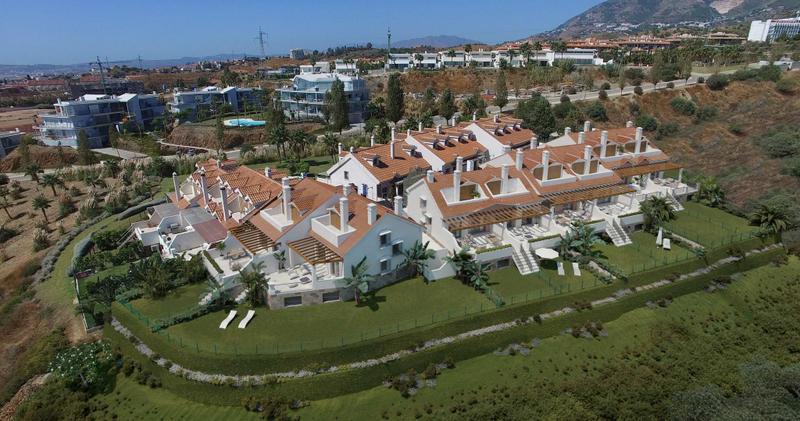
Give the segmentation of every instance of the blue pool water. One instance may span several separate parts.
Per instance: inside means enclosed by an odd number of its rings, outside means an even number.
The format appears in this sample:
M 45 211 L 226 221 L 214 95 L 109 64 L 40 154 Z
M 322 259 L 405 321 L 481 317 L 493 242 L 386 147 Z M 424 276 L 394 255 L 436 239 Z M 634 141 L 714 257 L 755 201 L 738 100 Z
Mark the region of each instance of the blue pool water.
M 224 121 L 224 125 L 230 127 L 248 127 L 263 126 L 267 123 L 264 121 L 255 120 L 248 118 L 242 118 L 240 119 L 229 119 Z

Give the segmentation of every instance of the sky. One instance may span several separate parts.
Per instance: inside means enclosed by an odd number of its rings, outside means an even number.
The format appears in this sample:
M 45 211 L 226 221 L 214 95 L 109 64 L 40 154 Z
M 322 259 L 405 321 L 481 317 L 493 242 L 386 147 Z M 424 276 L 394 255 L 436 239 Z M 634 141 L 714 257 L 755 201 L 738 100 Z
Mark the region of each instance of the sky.
M 44 0 L 26 1 L 0 0 L 0 64 L 69 64 L 87 62 L 98 56 L 112 60 L 132 59 L 140 55 L 145 59 L 163 59 L 231 53 L 259 54 L 260 49 L 256 39 L 259 26 L 267 33 L 267 54 L 286 54 L 290 48 L 318 49 L 371 42 L 376 45 L 385 44 L 387 26 L 391 28 L 393 42 L 430 35 L 453 35 L 489 43 L 518 39 L 555 27 L 602 0 L 462 0 L 454 1 L 422 0 L 384 1 L 378 0 L 294 1 L 196 0 L 136 0 L 125 2 L 113 0 Z

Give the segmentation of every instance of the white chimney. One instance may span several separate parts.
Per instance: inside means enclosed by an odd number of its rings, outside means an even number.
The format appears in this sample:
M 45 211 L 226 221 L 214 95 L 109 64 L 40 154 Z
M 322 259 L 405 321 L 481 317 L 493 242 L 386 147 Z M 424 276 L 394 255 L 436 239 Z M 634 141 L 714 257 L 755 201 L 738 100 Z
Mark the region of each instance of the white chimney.
M 291 223 L 291 210 L 290 206 L 291 202 L 291 188 L 289 184 L 289 178 L 281 178 L 282 185 L 283 213 L 287 221 Z
M 627 121 L 626 124 L 626 128 L 634 127 L 632 126 L 634 125 L 633 121 Z
M 272 172 L 271 167 L 267 166 L 266 166 L 264 170 L 264 173 L 267 178 L 272 178 Z
M 578 138 L 578 144 L 584 144 L 585 142 L 585 140 L 586 132 L 580 132 Z
M 220 188 L 222 206 L 223 220 L 227 220 L 228 216 L 228 211 L 227 194 L 227 190 L 226 188 L 223 184 Z
M 455 167 L 456 170 L 463 170 L 463 159 L 461 156 L 457 156 L 456 158 Z
M 370 137 L 370 147 L 375 146 L 375 136 L 373 133 Z
M 352 146 L 349 148 L 349 152 L 351 153 L 355 152 L 355 150 L 354 146 Z
M 567 136 L 569 136 L 570 135 L 572 131 L 571 127 L 565 127 L 564 131 L 564 135 Z
M 543 182 L 548 180 L 550 159 L 549 161 L 550 156 L 550 152 L 548 150 L 544 150 L 542 154 L 542 165 L 543 167 L 542 178 Z
M 179 200 L 182 196 L 179 186 L 178 176 L 176 172 L 172 172 L 172 179 L 175 192 L 176 200 Z
M 374 203 L 369 203 L 367 206 L 367 221 L 369 225 L 373 225 L 375 222 L 377 218 L 377 205 Z
M 200 174 L 200 178 L 201 192 L 203 196 L 204 201 L 206 204 L 206 208 L 207 206 L 209 196 L 207 190 L 207 186 L 206 179 L 205 170 L 201 169 Z
M 437 125 L 436 128 L 436 132 L 437 134 L 441 134 L 442 133 L 442 129 L 441 125 Z
M 605 158 L 606 156 L 607 147 L 608 143 L 608 131 L 604 130 L 601 133 L 601 158 Z
M 643 134 L 643 129 L 642 127 L 638 127 L 636 128 L 635 141 L 635 147 L 634 154 L 638 154 L 642 151 L 640 151 Z
M 523 166 L 524 153 L 521 148 L 516 150 L 515 163 L 515 168 L 518 170 L 522 170 Z
M 410 137 L 411 135 L 411 129 L 409 129 L 411 128 L 407 129 L 406 133 L 407 137 Z
M 538 138 L 535 136 L 531 138 L 530 143 L 530 149 L 532 150 L 537 148 L 538 146 Z
M 391 140 L 393 143 L 396 139 L 396 129 L 397 128 L 393 127 L 391 129 Z
M 473 112 L 472 117 L 472 121 L 477 121 L 477 112 Z
M 342 193 L 344 197 L 345 197 L 349 196 L 350 192 L 350 184 L 343 184 L 342 187 Z
M 583 132 L 587 132 L 587 133 L 591 131 L 591 121 L 587 120 L 584 123 L 584 125 Z
M 474 169 L 474 160 L 468 160 L 466 164 L 466 171 L 473 171 Z
M 454 117 L 451 118 L 451 124 L 450 122 L 451 127 L 455 127 L 456 125 L 456 118 Z
M 402 216 L 403 208 L 403 200 L 402 196 L 399 196 L 399 195 L 394 197 L 394 213 L 399 216 Z
M 504 164 L 501 169 L 501 185 L 500 194 L 504 194 L 508 192 L 508 185 L 510 166 L 509 164 Z
M 338 143 L 337 148 L 338 153 L 340 156 L 343 151 L 343 145 L 342 143 Z
M 345 197 L 339 198 L 340 210 L 340 230 L 344 232 L 348 231 L 349 213 L 349 206 L 348 204 L 349 200 Z
M 453 172 L 453 199 L 452 197 L 453 202 L 459 202 L 460 200 L 460 195 L 461 175 L 461 171 L 457 170 Z
M 434 182 L 434 174 L 433 170 L 427 170 L 426 174 L 427 182 L 432 183 Z
M 495 114 L 493 118 L 494 123 L 498 123 L 500 122 L 500 118 L 499 114 Z
M 584 168 L 583 175 L 588 175 L 590 172 L 590 163 L 592 151 L 592 147 L 588 145 L 584 147 Z
M 505 154 L 509 154 L 511 151 L 511 146 L 509 145 L 503 145 L 503 153 Z
M 418 131 L 421 132 L 423 131 L 423 124 L 424 123 L 420 122 L 418 124 Z
M 389 145 L 390 153 L 390 159 L 395 159 L 395 144 L 394 140 L 392 140 Z

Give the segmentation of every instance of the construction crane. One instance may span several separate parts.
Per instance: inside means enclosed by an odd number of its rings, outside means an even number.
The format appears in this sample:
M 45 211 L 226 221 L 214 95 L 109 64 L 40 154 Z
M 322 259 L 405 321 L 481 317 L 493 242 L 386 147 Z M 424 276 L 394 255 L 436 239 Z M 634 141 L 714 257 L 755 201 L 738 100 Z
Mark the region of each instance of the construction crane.
M 108 94 L 107 87 L 103 70 L 103 66 L 102 62 L 99 57 L 98 55 L 96 64 L 98 65 L 101 78 L 101 82 L 103 87 L 103 90 L 104 94 Z
M 259 26 L 258 35 L 255 39 L 259 42 L 260 50 L 262 58 L 266 60 L 266 48 L 267 38 L 268 34 L 262 30 L 261 26 Z

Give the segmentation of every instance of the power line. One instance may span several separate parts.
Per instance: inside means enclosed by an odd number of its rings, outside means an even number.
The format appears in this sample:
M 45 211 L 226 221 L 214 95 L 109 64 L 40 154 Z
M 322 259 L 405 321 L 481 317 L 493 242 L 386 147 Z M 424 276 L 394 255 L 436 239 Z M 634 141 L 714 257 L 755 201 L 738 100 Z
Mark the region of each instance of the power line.
M 260 49 L 261 55 L 263 59 L 266 59 L 266 46 L 268 34 L 262 30 L 261 26 L 259 26 L 258 35 L 255 39 L 259 42 Z

